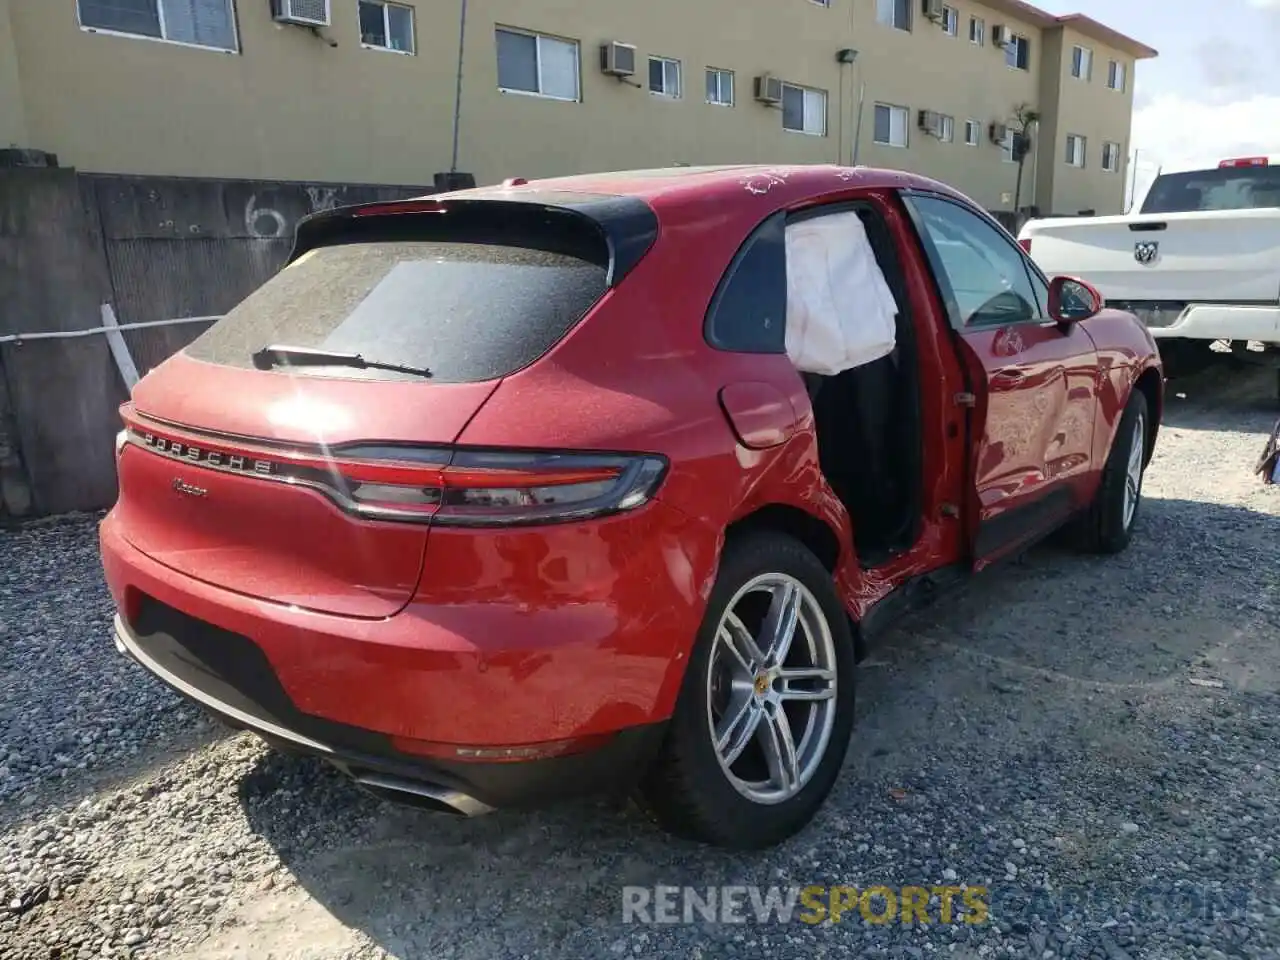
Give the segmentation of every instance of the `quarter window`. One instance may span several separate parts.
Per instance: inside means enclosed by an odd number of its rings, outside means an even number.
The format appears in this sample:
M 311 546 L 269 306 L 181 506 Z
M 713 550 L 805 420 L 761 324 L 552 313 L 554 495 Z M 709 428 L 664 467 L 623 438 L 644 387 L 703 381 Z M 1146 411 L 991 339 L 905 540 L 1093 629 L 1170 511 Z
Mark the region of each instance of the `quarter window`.
M 706 321 L 705 337 L 712 346 L 722 350 L 749 353 L 784 353 L 787 300 L 787 277 L 784 214 L 776 214 L 757 229 L 744 245 L 728 268 L 713 299 Z
M 499 88 L 503 91 L 536 95 L 560 100 L 575 101 L 579 99 L 579 47 L 578 42 L 503 28 L 496 28 L 496 35 Z
M 232 52 L 238 49 L 235 26 L 233 0 L 78 0 L 79 25 L 88 30 L 99 30 Z
M 958 330 L 980 326 L 1042 321 L 1046 316 L 1031 278 L 1033 273 L 1020 249 L 1008 236 L 984 218 L 952 201 L 929 196 L 907 196 L 905 200 L 913 212 L 953 325 Z

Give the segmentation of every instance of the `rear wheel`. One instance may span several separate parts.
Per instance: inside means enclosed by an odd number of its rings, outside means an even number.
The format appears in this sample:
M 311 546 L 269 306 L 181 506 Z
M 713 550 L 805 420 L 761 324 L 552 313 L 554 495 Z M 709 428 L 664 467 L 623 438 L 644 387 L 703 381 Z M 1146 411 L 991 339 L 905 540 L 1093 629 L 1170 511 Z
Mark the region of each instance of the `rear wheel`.
M 709 606 L 688 664 L 682 689 L 659 759 L 641 783 L 641 800 L 664 828 L 686 838 L 737 849 L 770 847 L 806 826 L 826 798 L 842 766 L 852 728 L 854 701 L 854 646 L 848 619 L 829 574 L 811 553 L 791 538 L 775 534 L 754 534 L 728 543 Z
M 1092 552 L 1108 554 L 1120 552 L 1128 546 L 1140 511 L 1142 487 L 1147 459 L 1147 439 L 1150 435 L 1149 411 L 1145 396 L 1140 390 L 1134 389 L 1119 424 L 1093 505 L 1077 526 L 1077 540 L 1081 547 Z

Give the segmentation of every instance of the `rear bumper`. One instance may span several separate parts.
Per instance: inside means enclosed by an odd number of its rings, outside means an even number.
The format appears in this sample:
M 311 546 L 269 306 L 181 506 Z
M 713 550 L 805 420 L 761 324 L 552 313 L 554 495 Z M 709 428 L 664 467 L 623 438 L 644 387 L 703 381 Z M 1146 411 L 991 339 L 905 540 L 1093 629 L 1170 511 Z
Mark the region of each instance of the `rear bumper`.
M 1155 339 L 1238 340 L 1280 344 L 1280 307 L 1262 306 L 1216 305 L 1189 305 L 1172 324 L 1165 326 L 1148 326 L 1150 332 Z
M 466 816 L 484 815 L 498 808 L 530 808 L 609 788 L 626 789 L 647 766 L 661 743 L 665 722 L 618 731 L 604 746 L 572 755 L 539 760 L 486 763 L 451 762 L 418 757 L 396 750 L 389 737 L 302 714 L 273 690 L 273 678 L 259 675 L 252 680 L 258 696 L 236 677 L 222 676 L 206 655 L 208 644 L 185 642 L 159 631 L 142 637 L 118 615 L 113 622 L 116 648 L 189 700 L 233 726 L 248 729 L 276 747 L 326 760 L 359 785 L 385 799 Z M 209 627 L 214 642 L 235 639 Z
M 371 772 L 455 791 L 485 807 L 533 806 L 620 783 L 637 771 L 672 710 L 705 601 L 700 578 L 714 573 L 714 540 L 680 512 L 656 503 L 636 514 L 644 525 L 623 530 L 621 519 L 568 526 L 531 544 L 507 534 L 499 541 L 434 538 L 433 603 L 421 594 L 396 616 L 374 619 L 343 617 L 255 598 L 195 579 L 159 563 L 131 546 L 114 511 L 101 523 L 100 538 L 105 578 L 118 608 L 117 645 L 168 685 L 226 719 L 288 747 L 327 758 L 358 778 Z M 554 578 L 553 589 L 520 591 L 521 582 L 507 583 L 526 563 Z M 476 570 L 468 560 L 477 554 L 498 560 Z M 561 559 L 578 557 L 576 570 Z

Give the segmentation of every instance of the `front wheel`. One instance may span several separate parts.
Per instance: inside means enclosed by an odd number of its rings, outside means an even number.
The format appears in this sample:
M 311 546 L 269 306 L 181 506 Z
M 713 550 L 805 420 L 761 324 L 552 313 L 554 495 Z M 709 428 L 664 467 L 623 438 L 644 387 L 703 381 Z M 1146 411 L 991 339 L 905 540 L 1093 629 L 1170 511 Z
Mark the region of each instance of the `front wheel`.
M 1080 546 L 1091 552 L 1107 554 L 1119 553 L 1129 545 L 1140 512 L 1142 488 L 1147 460 L 1147 447 L 1151 429 L 1149 408 L 1144 394 L 1135 388 L 1123 413 L 1104 468 L 1102 479 L 1091 508 L 1078 524 L 1077 537 Z
M 641 800 L 664 828 L 685 838 L 736 849 L 764 848 L 780 842 L 807 825 L 822 804 L 839 774 L 851 735 L 854 705 L 854 647 L 850 624 L 827 570 L 797 541 L 779 534 L 753 534 L 727 543 L 717 580 L 687 667 L 682 689 L 659 757 L 640 785 Z

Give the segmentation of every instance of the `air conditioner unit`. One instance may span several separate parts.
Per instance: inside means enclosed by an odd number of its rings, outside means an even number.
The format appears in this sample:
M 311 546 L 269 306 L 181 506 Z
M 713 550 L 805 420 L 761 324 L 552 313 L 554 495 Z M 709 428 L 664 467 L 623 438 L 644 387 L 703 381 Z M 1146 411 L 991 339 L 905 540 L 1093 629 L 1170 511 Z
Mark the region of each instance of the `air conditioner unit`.
M 602 45 L 600 51 L 602 73 L 620 78 L 633 76 L 636 71 L 636 46 L 618 41 L 611 41 Z
M 935 111 L 927 110 L 918 110 L 918 125 L 919 129 L 935 136 L 940 133 L 941 122 L 941 114 Z
M 330 0 L 272 0 L 272 16 L 275 21 L 314 27 L 327 27 L 331 25 L 331 17 Z
M 989 128 L 989 137 L 992 143 L 1003 146 L 1008 136 L 1008 129 L 1007 125 L 993 122 Z
M 993 26 L 991 34 L 993 46 L 1000 48 L 1005 47 L 1009 42 L 1010 36 L 1008 28 L 1002 24 Z
M 944 14 L 944 6 L 942 0 L 923 0 L 923 13 L 926 18 L 935 22 L 942 21 Z
M 762 103 L 774 105 L 781 103 L 783 99 L 783 84 L 782 80 L 770 74 L 763 74 L 756 77 L 754 81 L 754 95 L 756 100 Z

